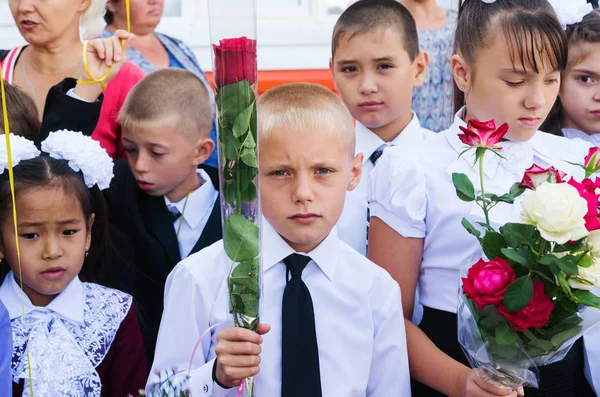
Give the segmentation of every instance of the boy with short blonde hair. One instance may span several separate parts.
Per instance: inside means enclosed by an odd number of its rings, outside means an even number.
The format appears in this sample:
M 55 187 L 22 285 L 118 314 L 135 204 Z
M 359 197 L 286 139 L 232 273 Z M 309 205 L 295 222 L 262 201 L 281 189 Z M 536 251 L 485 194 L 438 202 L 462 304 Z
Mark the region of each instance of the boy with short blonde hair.
M 227 280 L 230 264 L 221 241 L 182 261 L 169 276 L 165 296 L 165 308 L 148 389 L 155 380 L 154 371 L 174 367 L 187 369 L 196 343 L 204 332 L 211 329 L 201 342 L 191 365 L 189 384 L 192 395 L 219 396 L 236 396 L 238 383 L 246 377 L 255 376 L 255 394 L 263 397 L 276 396 L 411 396 L 403 318 L 398 285 L 386 272 L 339 240 L 335 227 L 342 210 L 346 191 L 354 189 L 360 179 L 362 155 L 354 156 L 353 121 L 346 107 L 330 90 L 313 84 L 296 83 L 271 89 L 258 100 L 259 164 L 261 207 L 263 212 L 261 252 L 263 279 L 261 324 L 256 332 L 226 326 L 231 323 L 228 307 Z M 186 377 L 187 370 L 175 377 Z

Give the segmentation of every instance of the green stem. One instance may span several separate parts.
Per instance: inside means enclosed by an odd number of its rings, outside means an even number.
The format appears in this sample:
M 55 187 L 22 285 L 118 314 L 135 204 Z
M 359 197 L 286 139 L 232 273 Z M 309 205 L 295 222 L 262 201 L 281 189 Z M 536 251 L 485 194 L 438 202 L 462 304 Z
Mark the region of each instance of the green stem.
M 486 197 L 485 194 L 484 184 L 483 167 L 483 156 L 482 154 L 479 158 L 479 176 L 480 180 L 481 194 L 483 199 L 483 203 L 482 208 L 484 212 L 486 224 L 491 227 L 489 220 L 489 217 Z
M 241 179 L 239 167 L 238 168 L 235 172 L 236 188 L 236 205 L 235 205 L 237 213 L 241 213 Z M 236 162 L 236 168 L 240 160 L 239 158 Z

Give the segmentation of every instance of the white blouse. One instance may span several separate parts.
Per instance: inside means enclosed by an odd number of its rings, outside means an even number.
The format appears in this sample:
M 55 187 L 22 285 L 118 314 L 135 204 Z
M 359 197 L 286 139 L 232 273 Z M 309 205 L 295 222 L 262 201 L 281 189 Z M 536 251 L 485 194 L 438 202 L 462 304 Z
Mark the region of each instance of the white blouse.
M 457 311 L 457 300 L 461 275 L 483 255 L 479 242 L 462 227 L 461 221 L 464 216 L 473 223 L 483 220 L 483 212 L 476 204 L 462 201 L 456 195 L 451 176 L 454 171 L 466 174 L 474 184 L 476 193 L 480 193 L 478 167 L 473 167 L 474 157 L 473 151 L 458 157 L 466 146 L 458 139 L 459 126 L 466 126 L 465 122 L 457 115 L 451 128 L 428 139 L 425 145 L 410 147 L 396 147 L 386 150 L 370 176 L 371 215 L 379 218 L 404 237 L 425 239 L 418 284 L 421 305 L 453 313 Z M 511 185 L 522 180 L 524 170 L 534 163 L 544 167 L 553 166 L 578 178 L 583 178 L 583 170 L 566 162 L 582 163 L 590 145 L 579 139 L 570 140 L 538 131 L 530 141 L 522 143 L 503 142 L 502 154 L 507 161 L 488 152 L 484 158 L 484 181 L 486 193 L 505 194 Z M 519 221 L 521 196 L 514 205 L 501 203 L 490 211 L 490 220 L 493 226 L 498 227 L 510 221 Z M 596 368 L 588 370 L 588 374 L 595 374 L 596 389 L 600 388 L 600 342 L 595 342 L 594 352 L 586 338 L 587 355 L 597 357 L 588 363 Z M 600 333 L 597 326 L 591 330 Z

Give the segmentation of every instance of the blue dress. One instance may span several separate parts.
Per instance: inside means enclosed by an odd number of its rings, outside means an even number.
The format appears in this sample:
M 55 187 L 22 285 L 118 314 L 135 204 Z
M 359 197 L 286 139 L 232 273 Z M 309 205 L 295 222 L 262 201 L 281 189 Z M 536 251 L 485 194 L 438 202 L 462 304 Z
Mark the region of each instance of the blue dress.
M 448 22 L 443 28 L 434 30 L 418 30 L 419 48 L 429 54 L 429 66 L 423 86 L 414 89 L 412 99 L 412 109 L 416 113 L 423 128 L 436 132 L 442 131 L 449 128 L 454 121 L 453 96 L 453 80 L 450 62 L 453 52 L 454 34 L 456 29 L 457 15 L 456 11 L 448 11 Z
M 13 344 L 12 341 L 12 330 L 8 312 L 1 300 L 0 302 L 0 395 L 8 397 L 12 395 L 12 382 L 11 371 L 12 349 Z
M 213 125 L 210 136 L 215 143 L 215 149 L 211 155 L 204 163 L 214 167 L 218 166 L 217 154 L 218 152 L 217 143 L 215 105 L 213 91 L 191 48 L 181 41 L 167 35 L 156 32 L 155 34 L 166 50 L 169 57 L 169 67 L 175 67 L 187 70 L 197 75 L 204 83 L 208 89 L 213 109 Z M 156 67 L 149 62 L 139 51 L 131 47 L 128 54 L 128 60 L 135 64 L 146 73 L 149 73 L 156 70 Z M 111 37 L 114 33 L 110 31 L 106 30 L 98 37 L 103 38 Z

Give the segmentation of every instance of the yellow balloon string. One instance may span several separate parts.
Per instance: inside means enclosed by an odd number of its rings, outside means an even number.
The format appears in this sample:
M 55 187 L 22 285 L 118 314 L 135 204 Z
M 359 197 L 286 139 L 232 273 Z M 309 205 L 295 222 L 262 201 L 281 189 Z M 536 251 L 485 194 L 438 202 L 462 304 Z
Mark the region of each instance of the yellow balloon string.
M 2 107 L 4 128 L 6 144 L 9 181 L 12 203 L 13 222 L 15 237 L 15 243 L 17 255 L 17 259 L 19 274 L 20 287 L 23 291 L 22 271 L 21 266 L 21 256 L 19 243 L 17 215 L 15 195 L 14 177 L 10 139 L 10 133 L 4 82 L 2 75 L 2 69 L 0 65 L 0 88 Z M 26 349 L 28 378 L 30 395 L 33 397 L 33 386 L 31 368 L 30 362 L 29 349 Z M 24 327 L 26 327 L 25 310 L 23 297 L 21 297 L 22 314 Z
M 78 80 L 77 83 L 80 84 L 93 84 L 97 83 L 101 84 L 102 89 L 105 90 L 106 86 L 104 82 L 114 69 L 114 63 L 104 75 L 98 78 L 93 77 L 89 69 L 87 58 L 88 39 L 83 42 L 83 64 L 85 72 L 89 80 Z M 126 0 L 126 10 L 127 32 L 131 34 L 130 9 L 130 0 Z M 125 43 L 124 39 L 121 43 L 121 48 L 123 50 Z

